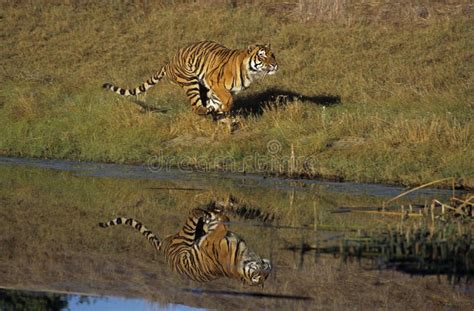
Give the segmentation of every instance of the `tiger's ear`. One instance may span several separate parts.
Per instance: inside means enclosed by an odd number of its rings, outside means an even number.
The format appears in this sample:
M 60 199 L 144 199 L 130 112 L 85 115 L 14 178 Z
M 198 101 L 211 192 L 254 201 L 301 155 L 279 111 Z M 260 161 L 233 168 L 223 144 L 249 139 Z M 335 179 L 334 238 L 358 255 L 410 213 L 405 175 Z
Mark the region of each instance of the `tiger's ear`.
M 249 45 L 247 48 L 248 53 L 250 53 L 258 46 L 256 45 Z
M 267 49 L 271 50 L 271 45 L 272 44 L 268 43 L 264 45 Z

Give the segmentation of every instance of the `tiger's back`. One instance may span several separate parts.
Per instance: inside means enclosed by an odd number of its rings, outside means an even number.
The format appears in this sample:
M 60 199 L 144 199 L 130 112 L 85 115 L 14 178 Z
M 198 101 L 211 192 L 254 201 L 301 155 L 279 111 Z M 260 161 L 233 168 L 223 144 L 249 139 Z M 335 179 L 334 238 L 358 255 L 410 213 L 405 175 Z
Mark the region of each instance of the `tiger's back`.
M 228 219 L 220 215 L 200 209 L 193 209 L 180 231 L 174 235 L 169 236 L 163 240 L 160 250 L 164 255 L 166 260 L 174 270 L 196 281 L 203 282 L 211 281 L 221 276 L 211 257 L 207 251 L 203 251 L 203 245 L 207 245 L 206 241 L 220 239 L 224 236 L 227 230 L 220 224 L 224 221 L 228 221 Z

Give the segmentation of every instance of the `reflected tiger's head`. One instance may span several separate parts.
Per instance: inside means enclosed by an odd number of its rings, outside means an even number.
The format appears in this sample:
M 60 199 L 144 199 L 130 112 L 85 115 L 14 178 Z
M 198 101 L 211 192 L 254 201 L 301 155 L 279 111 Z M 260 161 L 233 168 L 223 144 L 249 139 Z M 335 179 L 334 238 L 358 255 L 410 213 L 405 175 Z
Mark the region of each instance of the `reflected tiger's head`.
M 272 269 L 271 265 L 270 260 L 266 259 L 262 259 L 257 255 L 250 251 L 249 257 L 243 261 L 242 272 L 243 277 L 242 280 L 245 283 L 252 286 L 263 286 L 265 281 L 268 277 Z
M 275 74 L 278 69 L 278 65 L 274 54 L 271 50 L 270 44 L 266 44 L 264 45 L 252 45 L 247 48 L 249 55 L 249 68 L 251 72 L 258 74 L 268 74 L 270 75 Z

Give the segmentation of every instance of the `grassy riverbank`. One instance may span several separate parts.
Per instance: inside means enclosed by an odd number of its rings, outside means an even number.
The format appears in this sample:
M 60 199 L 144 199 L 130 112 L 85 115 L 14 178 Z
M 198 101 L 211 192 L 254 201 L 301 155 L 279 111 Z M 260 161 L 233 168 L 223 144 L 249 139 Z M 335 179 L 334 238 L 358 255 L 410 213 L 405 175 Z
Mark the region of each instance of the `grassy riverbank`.
M 462 186 L 474 187 L 473 65 L 474 35 L 472 8 L 466 0 L 454 4 L 423 2 L 415 6 L 410 2 L 387 5 L 374 1 L 362 1 L 360 6 L 351 6 L 343 1 L 320 1 L 319 6 L 305 1 L 278 3 L 271 0 L 256 6 L 236 3 L 236 7 L 199 0 L 197 5 L 152 5 L 111 3 L 74 5 L 54 5 L 29 2 L 13 5 L 1 3 L 0 92 L 0 155 L 6 155 L 129 163 L 150 163 L 155 168 L 165 165 L 196 166 L 199 170 L 220 169 L 301 175 L 365 182 L 397 183 L 414 185 L 454 175 Z M 237 97 L 237 109 L 242 112 L 242 127 L 231 135 L 224 127 L 204 118 L 193 115 L 181 89 L 165 81 L 150 91 L 145 100 L 148 105 L 158 109 L 154 112 L 145 112 L 130 99 L 124 99 L 99 88 L 103 82 L 110 81 L 123 86 L 135 86 L 157 69 L 181 46 L 200 40 L 215 40 L 235 49 L 257 42 L 271 42 L 281 69 L 277 74 L 253 85 Z

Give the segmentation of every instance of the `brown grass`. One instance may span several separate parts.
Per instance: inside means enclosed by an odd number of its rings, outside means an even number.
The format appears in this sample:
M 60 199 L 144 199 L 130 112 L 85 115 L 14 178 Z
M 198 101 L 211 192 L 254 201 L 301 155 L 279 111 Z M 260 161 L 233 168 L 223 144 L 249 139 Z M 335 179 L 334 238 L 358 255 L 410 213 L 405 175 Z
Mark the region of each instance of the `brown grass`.
M 56 2 L 36 1 L 5 2 L 1 4 L 0 34 L 4 41 L 0 49 L 1 62 L 0 123 L 5 125 L 0 138 L 0 154 L 7 155 L 129 163 L 146 163 L 156 156 L 168 163 L 193 165 L 204 162 L 206 169 L 223 169 L 221 158 L 232 158 L 234 166 L 248 171 L 365 182 L 378 182 L 416 185 L 440 178 L 455 177 L 460 186 L 473 187 L 474 165 L 469 151 L 473 149 L 472 98 L 472 5 L 467 1 L 363 1 L 357 3 L 348 1 L 237 1 L 217 2 L 203 0 L 191 3 L 178 1 L 115 1 L 99 4 L 89 1 Z M 142 100 L 163 112 L 144 112 L 129 99 L 120 98 L 99 88 L 107 80 L 123 86 L 135 86 L 168 60 L 179 47 L 203 39 L 218 41 L 232 48 L 239 48 L 255 42 L 271 42 L 281 68 L 278 74 L 255 84 L 236 98 L 236 110 L 241 113 L 241 129 L 230 135 L 223 126 L 192 114 L 182 90 L 163 81 Z M 275 140 L 281 144 L 277 165 L 272 164 L 266 145 Z M 246 157 L 258 158 L 260 163 L 245 161 Z M 287 158 L 297 159 L 288 167 Z

